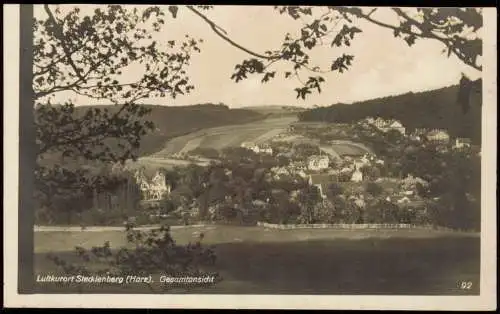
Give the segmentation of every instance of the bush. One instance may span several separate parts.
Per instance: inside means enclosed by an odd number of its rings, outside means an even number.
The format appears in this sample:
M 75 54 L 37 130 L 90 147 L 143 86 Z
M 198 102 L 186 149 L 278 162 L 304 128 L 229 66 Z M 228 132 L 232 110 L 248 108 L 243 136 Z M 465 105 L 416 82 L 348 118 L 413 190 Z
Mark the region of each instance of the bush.
M 159 209 L 161 214 L 167 214 L 173 212 L 175 209 L 179 204 L 175 201 L 171 199 L 167 198 L 165 198 L 160 202 L 160 206 Z
M 333 203 L 329 202 L 321 202 L 323 203 L 319 203 L 315 206 L 314 215 L 315 221 L 321 223 L 333 224 L 334 223 L 339 223 L 340 221 L 339 213 L 337 212 L 335 207 L 334 207 Z
M 47 257 L 65 272 L 69 274 L 122 276 L 133 275 L 146 277 L 156 273 L 168 276 L 195 276 L 202 275 L 201 271 L 203 267 L 214 265 L 216 258 L 215 253 L 212 248 L 207 248 L 201 245 L 203 233 L 196 242 L 185 245 L 178 245 L 171 236 L 169 227 L 163 226 L 157 230 L 145 231 L 134 230 L 133 224 L 127 224 L 126 229 L 127 241 L 132 248 L 122 247 L 116 251 L 112 250 L 108 240 L 101 246 L 87 250 L 81 247 L 76 248 L 77 256 L 81 258 L 81 263 L 70 263 L 52 254 Z M 175 287 L 175 285 L 160 285 L 158 293 Z M 103 265 L 102 269 L 94 270 L 96 264 Z M 147 283 L 154 292 L 157 286 Z M 218 274 L 214 273 L 217 283 L 220 279 Z M 193 288 L 192 283 L 190 286 L 186 289 Z
M 371 195 L 375 197 L 380 195 L 382 194 L 384 190 L 382 186 L 374 182 L 367 182 L 365 186 L 365 191 Z
M 480 202 L 472 202 L 465 200 L 458 201 L 446 196 L 439 199 L 441 200 L 429 206 L 428 215 L 429 219 L 433 225 L 456 229 L 480 231 Z
M 216 208 L 214 213 L 212 216 L 212 220 L 217 222 L 226 223 L 230 223 L 241 222 L 242 215 L 240 211 L 232 206 L 224 205 Z
M 341 182 L 349 182 L 351 179 L 351 174 L 349 173 L 340 173 L 338 176 L 338 181 Z
M 328 186 L 328 190 L 327 192 L 330 198 L 331 197 L 335 197 L 339 195 L 343 194 L 344 190 L 340 184 L 336 183 L 333 183 Z
M 379 168 L 374 166 L 364 166 L 359 170 L 363 173 L 363 177 L 371 180 L 375 180 L 381 176 L 381 172 Z
M 418 195 L 422 197 L 427 197 L 429 193 L 428 194 L 428 190 L 422 183 L 418 182 L 417 182 L 415 186 L 417 192 L 417 196 Z
M 296 221 L 297 217 L 299 216 L 301 211 L 298 205 L 288 200 L 281 200 L 278 204 L 274 204 L 269 206 L 265 209 L 261 210 L 261 214 L 264 219 L 263 220 L 270 223 L 282 224 L 286 224 L 292 221 Z

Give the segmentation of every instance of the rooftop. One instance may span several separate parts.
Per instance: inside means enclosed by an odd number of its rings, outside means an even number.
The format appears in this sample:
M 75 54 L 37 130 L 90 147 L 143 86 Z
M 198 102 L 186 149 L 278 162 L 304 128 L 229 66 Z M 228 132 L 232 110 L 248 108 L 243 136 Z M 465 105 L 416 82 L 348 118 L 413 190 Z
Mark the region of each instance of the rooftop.
M 327 155 L 313 155 L 315 156 L 311 156 L 307 159 L 310 160 L 314 160 L 329 159 Z
M 318 184 L 329 183 L 334 182 L 334 179 L 332 175 L 326 174 L 310 174 L 310 177 L 312 184 Z
M 469 138 L 462 138 L 458 137 L 460 138 L 456 138 L 456 140 L 461 142 L 464 143 L 471 143 L 471 139 Z

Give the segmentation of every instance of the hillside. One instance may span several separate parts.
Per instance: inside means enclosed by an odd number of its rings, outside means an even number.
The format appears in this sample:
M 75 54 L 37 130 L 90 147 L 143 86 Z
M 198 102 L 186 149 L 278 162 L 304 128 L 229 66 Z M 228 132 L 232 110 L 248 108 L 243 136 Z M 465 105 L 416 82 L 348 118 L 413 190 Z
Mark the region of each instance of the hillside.
M 276 117 L 272 114 L 268 114 L 265 119 L 248 123 L 236 125 L 228 125 L 212 128 L 205 129 L 174 138 L 166 143 L 161 151 L 152 156 L 163 158 L 179 153 L 186 153 L 198 148 L 207 149 L 213 149 L 220 150 L 227 147 L 238 147 L 244 142 L 262 143 L 267 141 L 278 134 L 286 130 L 290 124 L 297 120 L 295 116 Z
M 252 106 L 242 107 L 242 109 L 249 110 L 271 117 L 279 118 L 282 117 L 292 117 L 296 116 L 300 112 L 306 110 L 306 108 L 300 107 L 290 106 L 268 105 L 264 105 L 260 106 Z
M 250 110 L 242 109 L 231 109 L 225 105 L 201 104 L 200 105 L 180 106 L 171 106 L 147 105 L 147 107 L 152 109 L 150 114 L 143 119 L 151 121 L 155 124 L 156 130 L 142 138 L 139 154 L 141 156 L 148 155 L 160 151 L 169 139 L 203 129 L 221 126 L 243 124 L 259 120 L 265 118 L 265 115 Z M 81 112 L 89 108 L 89 106 L 76 108 Z
M 430 91 L 415 93 L 410 92 L 405 94 L 380 98 L 348 104 L 337 104 L 327 107 L 317 108 L 299 113 L 298 117 L 302 121 L 318 121 L 338 123 L 352 123 L 369 116 L 376 117 L 381 117 L 385 119 L 391 118 L 399 120 L 404 124 L 408 131 L 418 128 L 438 128 L 447 129 L 451 136 L 469 137 L 477 144 L 481 144 L 481 80 L 473 82 L 470 109 L 464 113 L 458 98 L 460 89 L 459 85 L 452 86 Z

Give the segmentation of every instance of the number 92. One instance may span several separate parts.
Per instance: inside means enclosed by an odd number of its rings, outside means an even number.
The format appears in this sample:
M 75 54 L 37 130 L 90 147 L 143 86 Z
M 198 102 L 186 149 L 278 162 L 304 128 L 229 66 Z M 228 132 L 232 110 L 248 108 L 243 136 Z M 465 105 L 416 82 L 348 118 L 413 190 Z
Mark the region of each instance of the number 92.
M 470 290 L 472 287 L 472 282 L 470 281 L 460 281 L 459 284 L 459 288 L 463 290 Z

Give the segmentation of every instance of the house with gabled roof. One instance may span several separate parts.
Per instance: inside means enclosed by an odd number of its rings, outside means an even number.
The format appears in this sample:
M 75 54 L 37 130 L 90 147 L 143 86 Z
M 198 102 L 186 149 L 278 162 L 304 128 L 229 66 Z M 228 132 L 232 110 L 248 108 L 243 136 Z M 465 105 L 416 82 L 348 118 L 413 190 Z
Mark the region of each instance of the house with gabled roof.
M 400 121 L 394 120 L 384 129 L 387 131 L 391 130 L 395 130 L 399 132 L 404 135 L 405 135 L 406 131 L 406 129 L 402 124 Z
M 352 173 L 351 177 L 351 181 L 356 182 L 361 182 L 363 179 L 363 175 L 359 168 L 356 168 L 354 172 Z
M 273 155 L 273 150 L 271 146 L 267 144 L 265 144 L 259 145 L 254 143 L 248 142 L 244 142 L 239 145 L 243 148 L 245 148 L 251 150 L 256 153 L 258 154 L 260 153 Z
M 445 142 L 445 143 L 449 142 L 450 137 L 447 131 L 440 129 L 434 129 L 432 130 L 426 134 L 426 138 L 430 141 L 437 142 Z
M 143 201 L 144 200 L 161 200 L 165 194 L 170 193 L 171 189 L 171 185 L 167 184 L 165 174 L 158 170 L 154 170 L 147 168 L 143 167 L 135 172 L 134 177 L 141 191 Z
M 308 158 L 308 169 L 311 170 L 316 171 L 320 170 L 327 169 L 330 161 L 327 155 L 316 155 Z

